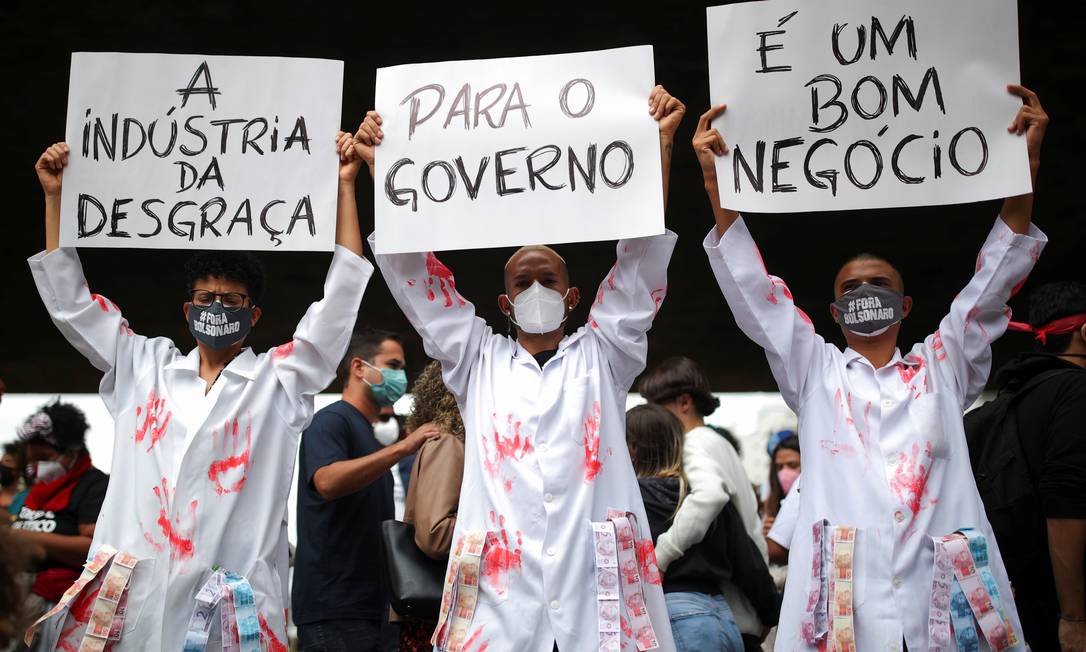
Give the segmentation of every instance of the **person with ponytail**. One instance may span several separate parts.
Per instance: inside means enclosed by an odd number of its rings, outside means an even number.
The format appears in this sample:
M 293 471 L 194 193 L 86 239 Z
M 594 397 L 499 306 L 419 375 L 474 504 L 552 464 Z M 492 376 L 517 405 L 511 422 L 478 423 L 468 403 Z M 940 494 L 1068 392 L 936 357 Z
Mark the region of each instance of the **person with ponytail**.
M 66 589 L 79 577 L 90 548 L 98 516 L 106 494 L 108 476 L 94 466 L 86 446 L 87 420 L 82 411 L 74 405 L 57 401 L 48 404 L 26 419 L 16 432 L 24 444 L 29 474 L 33 482 L 12 528 L 17 541 L 36 561 L 34 581 L 27 599 L 27 615 L 34 619 L 47 611 L 59 600 Z

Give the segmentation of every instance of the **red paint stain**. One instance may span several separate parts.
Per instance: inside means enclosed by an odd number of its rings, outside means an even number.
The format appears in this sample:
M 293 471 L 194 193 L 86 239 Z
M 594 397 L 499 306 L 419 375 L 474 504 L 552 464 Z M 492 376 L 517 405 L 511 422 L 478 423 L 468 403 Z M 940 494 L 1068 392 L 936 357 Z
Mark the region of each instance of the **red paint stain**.
M 483 641 L 478 648 L 473 651 L 471 647 L 478 643 L 483 631 L 483 626 L 479 626 L 464 643 L 463 652 L 484 652 L 488 649 L 489 641 Z
M 585 481 L 591 483 L 597 476 L 603 467 L 599 456 L 600 448 L 600 429 L 601 407 L 597 400 L 593 406 L 592 413 L 582 422 L 585 434 L 583 442 L 584 458 L 584 469 Z
M 120 313 L 121 311 L 117 304 L 103 296 L 91 292 L 90 296 L 93 301 L 97 302 L 103 312 L 109 312 L 111 308 Z
M 654 548 L 651 539 L 644 539 L 636 541 L 636 553 L 640 568 L 640 573 L 641 577 L 645 582 L 656 585 L 662 585 L 661 573 L 658 566 Z
M 410 287 L 414 287 L 416 283 L 416 279 L 410 279 L 408 280 L 407 281 L 407 286 Z
M 982 250 L 978 254 L 976 261 L 975 268 L 975 273 L 979 273 L 983 268 L 983 258 L 986 250 L 982 248 Z
M 619 270 L 619 264 L 617 261 L 609 272 L 604 282 L 598 288 L 595 305 L 602 305 L 604 300 L 604 294 L 606 290 L 614 291 L 617 287 L 616 280 L 617 271 Z
M 941 331 L 937 330 L 934 334 L 932 344 L 932 348 L 935 354 L 935 358 L 936 362 L 941 362 L 945 360 L 947 356 L 947 353 L 944 346 L 941 335 Z
M 504 435 L 499 432 L 497 422 L 497 414 L 492 414 L 492 418 L 495 423 L 492 437 L 482 436 L 483 458 L 484 467 L 492 479 L 499 480 L 504 462 L 508 460 L 515 462 L 522 460 L 534 451 L 534 447 L 528 434 L 521 434 L 522 422 L 514 419 L 514 415 L 510 413 L 507 417 Z M 502 484 L 504 489 L 508 492 L 512 490 L 512 479 L 504 479 Z
M 806 312 L 797 306 L 796 305 L 795 309 L 799 317 L 809 326 L 813 327 L 813 322 Z
M 783 296 L 789 301 L 793 300 L 793 296 L 786 284 L 782 279 L 774 276 L 766 276 L 770 282 L 769 292 L 766 298 L 767 301 L 775 305 L 778 304 L 778 300 L 776 296 L 776 291 L 779 287 Z
M 150 433 L 150 444 L 146 452 L 151 451 L 156 443 L 162 439 L 167 433 L 168 425 L 172 412 L 165 409 L 165 399 L 160 397 L 153 388 L 149 393 L 149 397 L 145 406 L 136 408 L 136 414 L 137 420 L 143 413 L 144 419 L 142 425 L 137 426 L 135 433 L 135 442 L 138 444 L 142 443 L 145 437 Z
M 70 624 L 66 625 L 60 634 L 56 649 L 66 652 L 78 652 L 82 636 L 76 636 L 75 640 L 70 640 L 77 631 L 86 626 L 92 616 L 94 603 L 100 590 L 100 586 L 92 590 L 86 588 L 77 595 L 70 604 L 68 614 Z
M 515 546 L 512 542 L 505 528 L 505 515 L 499 515 L 495 518 L 495 513 L 492 509 L 489 516 L 493 527 L 498 528 L 496 536 L 493 532 L 489 538 L 489 544 L 484 554 L 481 572 L 487 582 L 499 596 L 504 595 L 508 588 L 509 573 L 514 571 L 519 572 L 522 567 L 521 547 L 522 543 L 522 534 L 518 529 L 515 533 Z
M 276 634 L 272 630 L 263 614 L 258 614 L 261 636 L 261 642 L 264 649 L 268 652 L 288 652 L 288 648 Z
M 926 360 L 922 357 L 912 353 L 906 355 L 903 362 L 899 362 L 897 366 L 902 381 L 910 390 L 913 394 L 915 398 L 919 398 L 922 394 L 930 392 L 929 380 Z M 922 373 L 923 384 L 919 387 L 914 381 Z
M 590 316 L 588 321 L 591 328 L 595 329 L 599 329 L 599 325 L 597 321 L 591 316 Z
M 855 456 L 859 453 L 856 448 L 850 444 L 845 443 L 843 444 L 833 440 L 820 440 L 820 447 L 833 455 L 843 454 L 850 457 Z
M 169 547 L 171 551 L 171 559 L 178 559 L 182 560 L 191 558 L 194 553 L 194 545 L 193 541 L 196 524 L 196 514 L 198 503 L 195 499 L 190 502 L 188 510 L 190 525 L 182 529 L 180 523 L 180 516 L 171 521 L 168 515 L 170 499 L 166 479 L 162 477 L 161 486 L 152 487 L 160 506 L 157 522 L 164 540 L 158 542 L 150 532 L 144 531 L 144 537 L 156 550 L 161 551 Z
M 459 306 L 463 306 L 467 303 L 456 291 L 454 277 L 452 273 L 432 252 L 428 252 L 426 259 L 426 264 L 428 276 L 427 281 L 427 296 L 430 301 L 436 301 L 436 295 L 433 288 L 436 280 L 438 288 L 444 296 L 444 307 L 448 308 L 453 306 L 453 296 L 457 301 Z
M 931 465 L 933 445 L 929 440 L 922 452 L 918 443 L 913 443 L 911 454 L 900 453 L 898 464 L 890 481 L 890 489 L 911 511 L 914 518 L 921 509 L 935 503 L 936 499 L 927 497 L 927 504 L 923 503 L 926 497 L 926 485 L 931 472 Z M 923 462 L 926 457 L 927 463 Z
M 981 322 L 977 318 L 981 309 L 979 306 L 975 306 L 968 311 L 964 325 L 964 329 L 967 333 L 971 323 L 975 324 L 980 334 L 984 337 L 986 342 L 990 344 L 992 340 Z
M 250 457 L 251 447 L 251 419 L 245 430 L 244 441 L 244 447 L 239 453 L 239 420 L 235 417 L 232 424 L 232 437 L 227 435 L 231 427 L 230 421 L 224 422 L 222 441 L 220 445 L 227 456 L 212 462 L 208 470 L 208 479 L 215 483 L 217 495 L 240 492 L 247 479 L 247 475 L 251 465 Z M 240 476 L 228 485 L 224 485 L 224 476 L 233 469 L 241 469 Z M 217 430 L 213 430 L 213 444 L 217 443 Z
M 652 299 L 654 306 L 654 312 L 653 317 L 655 318 L 658 314 L 661 307 L 662 303 L 666 297 L 667 291 L 667 287 L 655 289 L 650 292 L 650 298 Z
M 295 340 L 290 340 L 292 341 L 277 346 L 273 351 L 273 358 L 282 359 L 289 357 L 293 352 L 295 345 Z

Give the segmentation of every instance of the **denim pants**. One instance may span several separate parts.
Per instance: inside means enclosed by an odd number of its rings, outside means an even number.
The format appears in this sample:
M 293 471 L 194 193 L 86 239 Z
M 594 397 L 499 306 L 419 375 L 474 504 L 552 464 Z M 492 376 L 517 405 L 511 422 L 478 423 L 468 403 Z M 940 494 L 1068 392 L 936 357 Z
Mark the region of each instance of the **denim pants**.
M 736 652 L 743 652 L 743 644 L 740 632 L 735 622 L 730 608 L 721 595 L 713 595 L 689 592 L 674 592 L 665 594 L 671 626 L 677 652 L 703 652 L 707 651 Z

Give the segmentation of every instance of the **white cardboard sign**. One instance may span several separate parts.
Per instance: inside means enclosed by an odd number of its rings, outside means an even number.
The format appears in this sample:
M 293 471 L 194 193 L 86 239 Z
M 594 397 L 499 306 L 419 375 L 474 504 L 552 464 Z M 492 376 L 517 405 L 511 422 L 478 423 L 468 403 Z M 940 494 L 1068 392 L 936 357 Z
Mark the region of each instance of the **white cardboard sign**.
M 339 128 L 342 91 L 342 61 L 291 58 L 111 53 L 72 53 L 66 137 L 72 152 L 62 191 L 61 245 L 87 247 L 270 250 L 330 250 L 334 247 L 338 169 L 333 137 Z
M 382 115 L 384 139 L 375 153 L 375 244 L 378 254 L 602 240 L 660 234 L 664 231 L 658 127 L 648 111 L 648 97 L 654 85 L 653 53 L 649 45 L 583 53 L 402 65 L 376 71 L 376 110 Z
M 1006 131 L 1022 101 L 1008 92 L 1005 85 L 1019 81 L 1016 5 L 1013 0 L 817 0 L 773 0 L 707 8 L 711 103 L 728 105 L 725 113 L 715 121 L 731 151 L 716 162 L 722 207 L 751 212 L 795 212 L 961 203 L 1027 193 L 1031 187 L 1024 139 Z

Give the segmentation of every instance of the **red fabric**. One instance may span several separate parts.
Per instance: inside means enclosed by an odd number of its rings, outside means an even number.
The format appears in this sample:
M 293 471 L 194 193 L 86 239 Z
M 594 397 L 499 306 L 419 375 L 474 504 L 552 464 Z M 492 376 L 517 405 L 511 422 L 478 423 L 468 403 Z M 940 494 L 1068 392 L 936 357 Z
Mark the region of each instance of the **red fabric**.
M 1040 340 L 1042 344 L 1046 343 L 1047 335 L 1058 335 L 1072 332 L 1082 327 L 1086 322 L 1086 313 L 1072 315 L 1061 318 L 1036 328 L 1021 322 L 1010 322 L 1008 326 L 1009 330 L 1034 333 L 1037 340 Z
M 67 508 L 74 488 L 85 473 L 92 467 L 90 455 L 85 452 L 75 463 L 69 472 L 56 480 L 46 483 L 37 483 L 31 487 L 24 504 L 28 509 L 58 512 Z M 81 569 L 62 566 L 58 566 L 40 571 L 36 576 L 32 592 L 52 602 L 57 602 L 66 590 L 81 574 Z
M 64 476 L 47 483 L 37 483 L 32 486 L 25 500 L 25 506 L 34 510 L 46 510 L 56 512 L 67 508 L 73 490 L 79 480 L 92 466 L 89 453 L 84 453 Z

